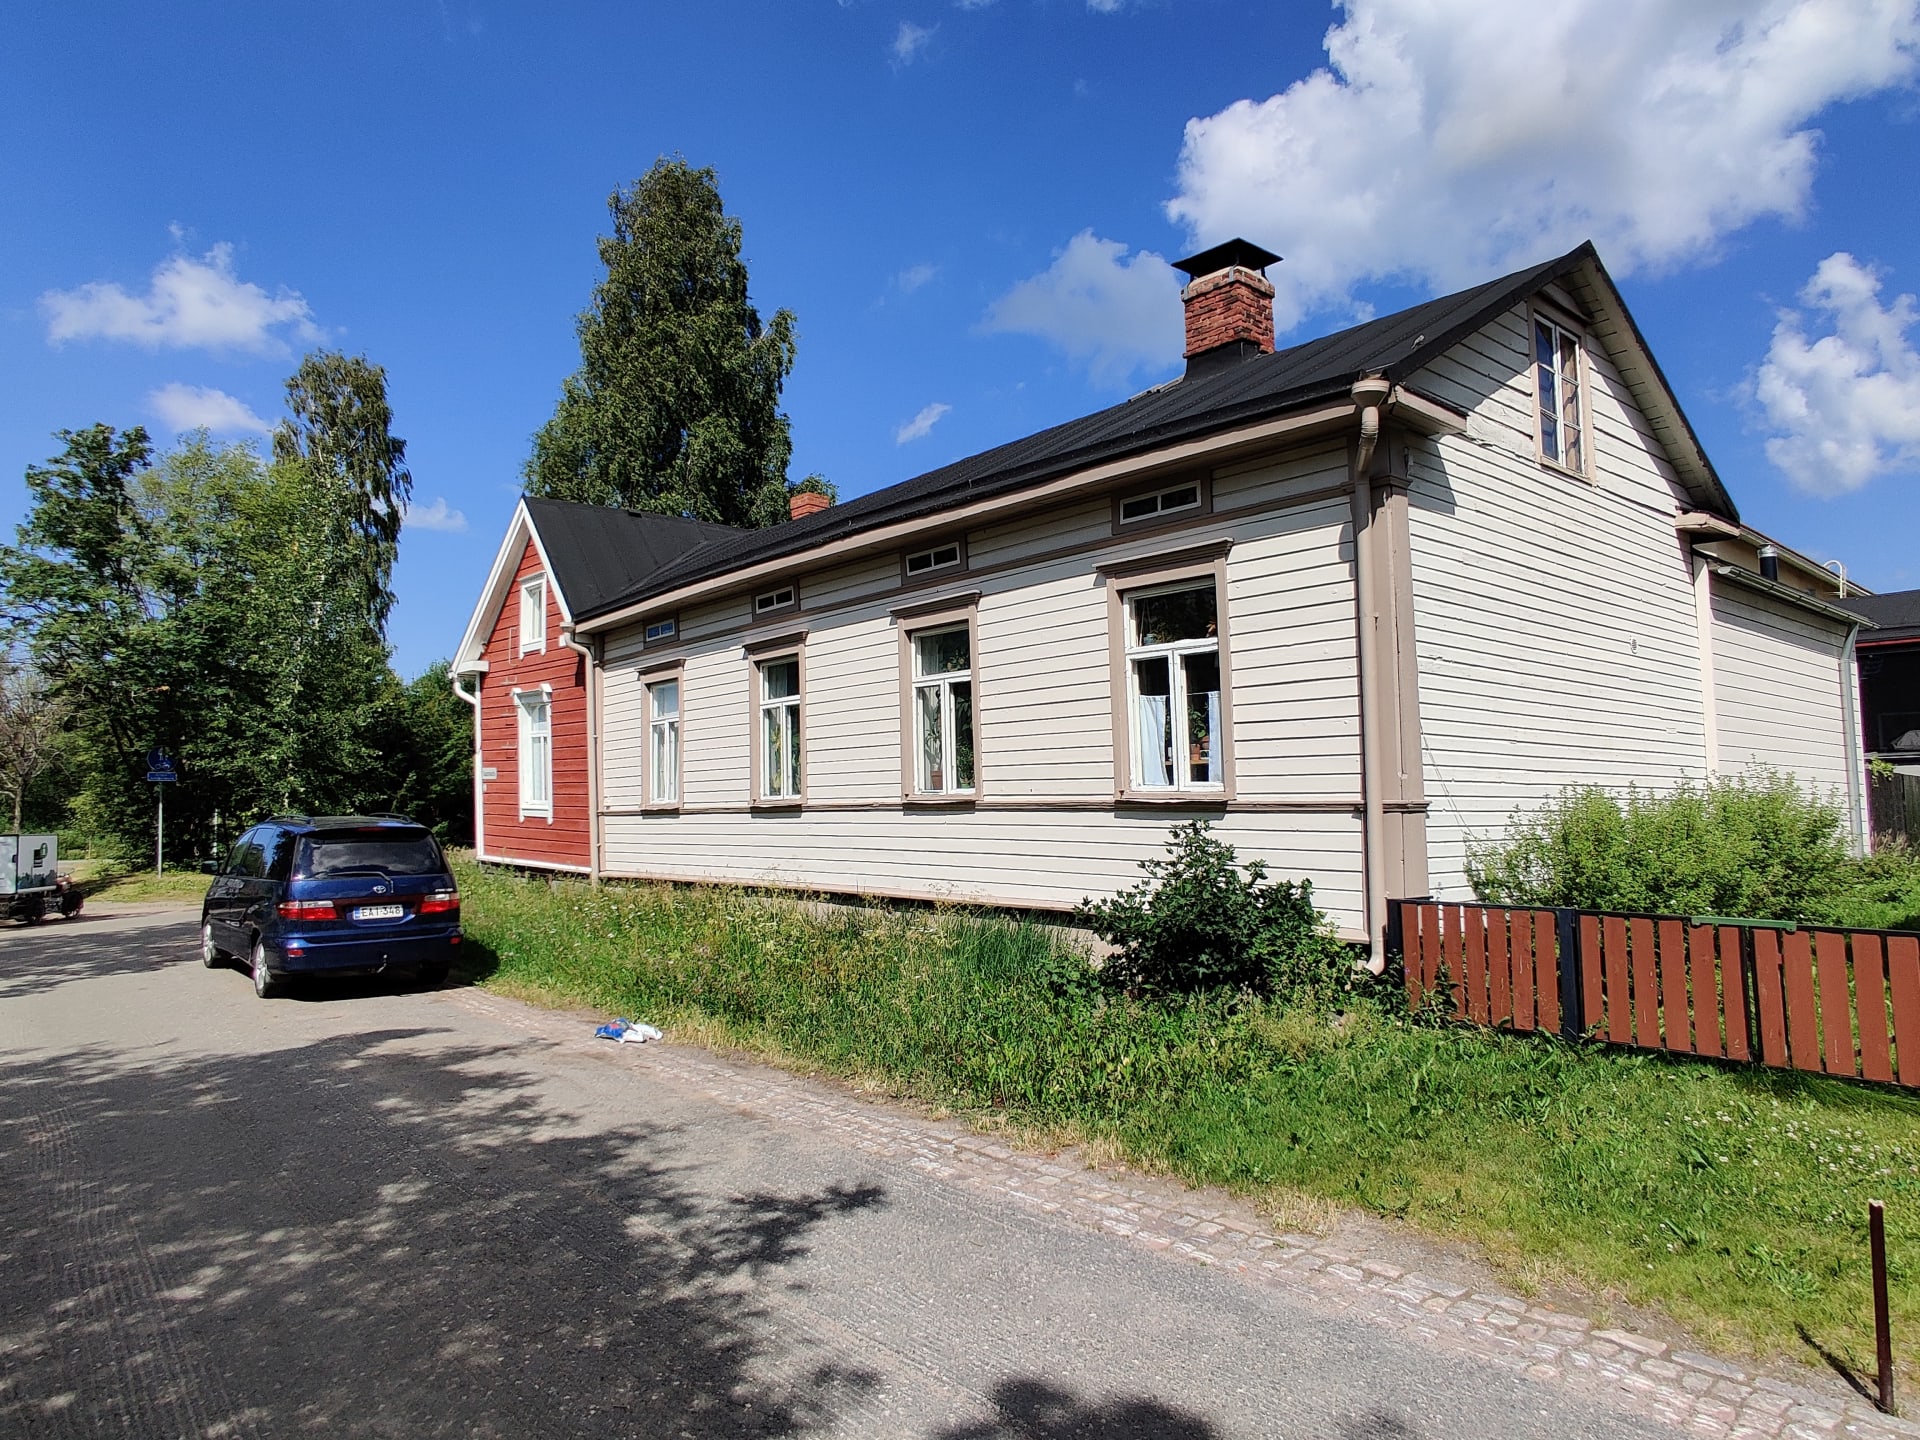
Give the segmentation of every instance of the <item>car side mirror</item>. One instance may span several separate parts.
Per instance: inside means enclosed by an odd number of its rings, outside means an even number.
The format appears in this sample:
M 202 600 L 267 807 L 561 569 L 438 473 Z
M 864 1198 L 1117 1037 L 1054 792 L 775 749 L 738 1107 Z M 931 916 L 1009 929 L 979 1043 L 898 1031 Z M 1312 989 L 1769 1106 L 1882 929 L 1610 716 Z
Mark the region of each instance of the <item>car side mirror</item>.
M 209 860 L 201 862 L 200 867 L 201 873 L 209 875 L 218 875 L 220 872 L 219 862 Z

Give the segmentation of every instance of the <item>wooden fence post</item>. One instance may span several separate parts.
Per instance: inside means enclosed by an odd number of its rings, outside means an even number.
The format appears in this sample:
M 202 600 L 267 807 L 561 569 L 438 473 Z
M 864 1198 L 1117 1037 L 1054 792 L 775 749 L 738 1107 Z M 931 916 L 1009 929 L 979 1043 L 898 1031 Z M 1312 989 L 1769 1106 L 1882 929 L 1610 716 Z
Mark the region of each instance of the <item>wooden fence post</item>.
M 1578 927 L 1579 912 L 1572 908 L 1557 908 L 1555 912 L 1556 924 L 1556 959 L 1560 1013 L 1560 1033 L 1563 1040 L 1574 1041 L 1583 1039 L 1586 1031 Z

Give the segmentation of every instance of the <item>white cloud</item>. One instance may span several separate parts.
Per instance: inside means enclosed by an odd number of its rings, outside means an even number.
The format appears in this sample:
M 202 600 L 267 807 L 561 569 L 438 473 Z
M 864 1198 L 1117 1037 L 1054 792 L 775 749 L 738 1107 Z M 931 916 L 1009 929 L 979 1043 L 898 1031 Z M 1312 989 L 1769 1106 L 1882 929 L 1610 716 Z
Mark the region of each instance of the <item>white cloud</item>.
M 941 402 L 935 402 L 926 406 L 911 420 L 897 429 L 895 437 L 896 445 L 903 445 L 925 437 L 940 419 L 951 411 L 952 406 Z
M 1087 0 L 1087 7 L 1089 11 L 1102 14 L 1113 14 L 1124 8 L 1125 0 Z
M 910 267 L 898 273 L 894 278 L 894 285 L 903 294 L 911 294 L 934 279 L 938 273 L 938 267 L 932 264 L 922 263 Z
M 901 21 L 891 48 L 894 63 L 899 66 L 909 65 L 923 53 L 931 40 L 937 27 L 925 27 L 906 21 Z
M 1097 238 L 1089 228 L 1075 235 L 1044 271 L 1018 284 L 991 304 L 982 325 L 987 331 L 1036 335 L 1056 343 L 1075 360 L 1085 363 L 1097 383 L 1118 386 L 1138 368 L 1161 368 L 1178 360 L 1184 346 L 1178 276 L 1157 253 L 1142 250 L 1130 256 L 1124 243 Z
M 1245 99 L 1186 124 L 1175 194 L 1164 207 L 1196 249 L 1240 234 L 1287 257 L 1273 269 L 1277 327 L 1284 333 L 1313 311 L 1351 312 L 1354 288 L 1383 278 L 1450 289 L 1538 260 L 1592 238 L 1617 273 L 1708 259 L 1723 238 L 1760 219 L 1802 217 L 1816 169 L 1820 136 L 1810 123 L 1826 106 L 1910 81 L 1920 60 L 1920 6 L 1913 0 L 1423 0 L 1340 0 L 1341 20 L 1325 36 L 1329 65 L 1263 100 Z M 1112 245 L 1109 284 L 1123 288 L 1123 246 Z
M 467 519 L 461 511 L 451 508 L 444 497 L 436 497 L 430 504 L 423 506 L 416 504 L 410 505 L 405 513 L 404 524 L 406 528 L 449 533 L 465 533 L 468 527 Z
M 170 383 L 151 391 L 147 398 L 149 409 L 176 434 L 201 429 L 218 434 L 268 434 L 273 424 L 259 416 L 243 401 L 218 389 Z
M 1920 317 L 1913 294 L 1900 294 L 1889 306 L 1879 303 L 1880 276 L 1846 252 L 1838 252 L 1824 259 L 1798 297 L 1804 305 L 1825 317 L 1831 332 L 1809 340 L 1804 313 L 1784 310 L 1774 332 L 1768 355 L 1755 377 L 1754 392 L 1775 435 L 1765 444 L 1768 457 L 1800 490 L 1827 498 L 1856 491 L 1884 472 L 1920 467 L 1920 357 L 1907 336 Z
M 115 282 L 93 282 L 65 291 L 43 293 L 40 304 L 48 319 L 48 340 L 101 339 L 128 341 L 149 348 L 201 348 L 275 354 L 286 352 L 282 331 L 308 342 L 323 338 L 303 297 L 285 288 L 272 295 L 254 283 L 240 280 L 234 272 L 232 246 L 222 243 L 198 258 L 177 253 L 155 268 L 146 295 L 133 295 Z

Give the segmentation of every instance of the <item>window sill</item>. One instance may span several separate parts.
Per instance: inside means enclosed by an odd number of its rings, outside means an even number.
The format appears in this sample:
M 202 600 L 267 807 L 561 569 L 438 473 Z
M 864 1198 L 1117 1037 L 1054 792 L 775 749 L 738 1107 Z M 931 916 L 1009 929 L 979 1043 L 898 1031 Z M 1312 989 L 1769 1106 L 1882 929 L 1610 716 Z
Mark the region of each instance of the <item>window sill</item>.
M 1129 807 L 1160 808 L 1225 807 L 1232 798 L 1222 789 L 1207 790 L 1179 790 L 1153 791 L 1129 790 L 1120 792 L 1115 798 L 1116 805 Z
M 639 808 L 639 813 L 643 815 L 675 815 L 679 813 L 682 803 L 675 799 L 674 801 L 645 802 Z
M 903 806 L 909 809 L 948 810 L 973 808 L 978 798 L 976 791 L 962 794 L 911 794 L 903 796 Z
M 1590 485 L 1597 483 L 1591 473 L 1575 470 L 1547 457 L 1537 454 L 1536 459 L 1541 468 L 1558 476 Z
M 799 812 L 803 807 L 805 801 L 801 798 L 758 798 L 750 801 L 750 809 L 756 813 L 764 812 L 768 813 Z
M 550 824 L 554 822 L 551 812 L 523 812 L 519 813 L 519 820 L 523 822 L 531 820 L 537 820 Z

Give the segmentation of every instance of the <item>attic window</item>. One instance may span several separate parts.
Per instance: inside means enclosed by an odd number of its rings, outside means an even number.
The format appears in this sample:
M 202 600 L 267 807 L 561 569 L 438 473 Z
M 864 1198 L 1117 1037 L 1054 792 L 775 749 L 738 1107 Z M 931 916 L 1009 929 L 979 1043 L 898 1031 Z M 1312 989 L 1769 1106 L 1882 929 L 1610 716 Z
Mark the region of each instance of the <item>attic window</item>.
M 522 585 L 520 592 L 520 618 L 519 653 L 524 654 L 534 651 L 544 651 L 546 647 L 546 594 L 544 578 L 536 578 Z
M 797 607 L 797 595 L 794 587 L 786 586 L 756 596 L 754 602 L 754 612 L 756 616 Z
M 1138 522 L 1182 511 L 1201 509 L 1202 499 L 1200 485 L 1191 482 L 1173 488 L 1126 498 L 1119 503 L 1119 518 L 1122 523 Z
M 1579 475 L 1587 472 L 1580 340 L 1574 333 L 1537 314 L 1534 318 L 1534 353 L 1540 457 Z
M 665 618 L 648 623 L 645 630 L 645 643 L 652 644 L 674 639 L 676 632 L 676 621 L 672 618 Z
M 906 555 L 904 561 L 905 574 L 911 578 L 947 568 L 958 568 L 962 562 L 961 550 L 957 541 Z

